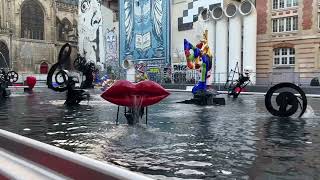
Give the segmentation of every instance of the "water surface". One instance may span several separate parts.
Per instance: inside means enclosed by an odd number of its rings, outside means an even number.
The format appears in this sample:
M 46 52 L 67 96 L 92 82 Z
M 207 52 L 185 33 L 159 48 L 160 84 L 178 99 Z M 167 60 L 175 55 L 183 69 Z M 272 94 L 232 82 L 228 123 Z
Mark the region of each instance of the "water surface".
M 148 112 L 148 125 L 142 125 L 131 127 L 126 125 L 124 116 L 120 116 L 120 125 L 115 125 L 117 106 L 111 104 L 102 100 L 99 95 L 100 91 L 92 91 L 92 100 L 75 107 L 67 107 L 63 105 L 65 94 L 51 91 L 44 88 L 35 90 L 34 94 L 24 94 L 18 89 L 14 89 L 13 95 L 8 99 L 0 102 L 0 128 L 44 142 L 58 147 L 103 161 L 109 162 L 147 175 L 157 179 L 267 179 L 302 179 L 307 180 L 320 179 L 320 124 L 319 111 L 320 99 L 308 99 L 313 112 L 308 111 L 304 119 L 280 119 L 273 117 L 267 113 L 264 107 L 264 96 L 240 96 L 237 100 L 227 99 L 227 106 L 205 107 L 175 103 L 191 98 L 191 93 L 172 93 L 169 97 L 159 104 L 149 107 Z

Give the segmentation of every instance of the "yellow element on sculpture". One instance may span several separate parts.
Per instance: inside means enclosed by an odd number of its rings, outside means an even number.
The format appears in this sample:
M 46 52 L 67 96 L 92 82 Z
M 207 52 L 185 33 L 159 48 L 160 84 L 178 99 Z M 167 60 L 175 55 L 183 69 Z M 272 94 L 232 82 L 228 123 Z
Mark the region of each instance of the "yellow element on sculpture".
M 202 55 L 205 54 L 206 54 L 210 57 L 212 57 L 212 53 L 209 47 L 208 42 L 208 30 L 205 30 L 203 34 L 203 39 L 201 41 L 202 45 L 203 43 L 201 50 Z

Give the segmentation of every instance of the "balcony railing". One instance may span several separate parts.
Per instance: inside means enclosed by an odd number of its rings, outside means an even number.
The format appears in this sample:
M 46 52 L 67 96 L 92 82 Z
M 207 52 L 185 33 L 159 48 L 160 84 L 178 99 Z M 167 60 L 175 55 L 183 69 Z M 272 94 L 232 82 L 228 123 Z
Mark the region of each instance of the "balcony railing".
M 0 34 L 4 34 L 9 33 L 9 29 L 7 28 L 0 28 Z

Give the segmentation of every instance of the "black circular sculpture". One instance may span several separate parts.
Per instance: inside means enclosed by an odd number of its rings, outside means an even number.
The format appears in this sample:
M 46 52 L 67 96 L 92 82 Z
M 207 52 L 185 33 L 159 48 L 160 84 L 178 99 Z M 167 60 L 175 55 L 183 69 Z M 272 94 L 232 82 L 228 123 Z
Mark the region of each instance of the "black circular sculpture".
M 14 83 L 18 81 L 19 77 L 18 73 L 14 71 L 9 71 L 7 74 L 7 81 L 11 82 L 9 83 Z
M 68 71 L 63 68 L 63 66 L 70 58 L 71 51 L 71 47 L 68 43 L 63 46 L 62 47 L 59 53 L 58 60 L 58 62 L 51 67 L 48 73 L 47 80 L 48 89 L 49 88 L 58 92 L 62 92 L 67 91 L 67 96 L 65 104 L 68 105 L 74 105 L 78 104 L 83 100 L 88 99 L 90 95 L 89 94 L 88 92 L 82 89 L 76 87 L 76 83 L 80 82 L 76 76 L 69 75 L 71 74 Z M 55 82 L 52 82 L 54 78 Z M 66 48 L 68 48 L 67 52 Z
M 8 96 L 12 93 L 11 92 L 8 87 L 8 86 L 13 84 L 14 83 L 18 81 L 19 77 L 18 73 L 14 71 L 11 71 L 7 72 L 3 69 L 1 69 L 0 72 L 0 96 L 3 97 L 10 97 Z
M 267 93 L 265 97 L 265 105 L 267 109 L 272 115 L 280 117 L 289 117 L 293 115 L 300 109 L 301 111 L 299 115 L 300 118 L 305 112 L 307 107 L 307 99 L 305 94 L 303 90 L 299 87 L 294 84 L 290 83 L 280 83 L 270 88 Z M 273 96 L 276 96 L 275 101 L 276 102 L 272 103 Z M 293 93 L 294 90 L 297 93 Z M 280 90 L 282 89 L 283 91 Z

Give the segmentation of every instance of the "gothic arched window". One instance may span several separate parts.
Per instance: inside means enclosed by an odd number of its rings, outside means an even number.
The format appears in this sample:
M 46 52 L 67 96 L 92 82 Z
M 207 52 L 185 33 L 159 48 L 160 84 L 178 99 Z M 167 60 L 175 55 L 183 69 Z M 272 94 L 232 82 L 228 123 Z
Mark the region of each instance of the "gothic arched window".
M 58 36 L 58 40 L 63 41 L 68 41 L 70 36 L 70 32 L 74 29 L 72 29 L 72 25 L 70 21 L 66 18 L 62 18 L 64 19 L 61 21 L 57 21 Z
M 62 34 L 61 35 L 63 40 L 68 41 L 69 39 L 70 31 L 72 31 L 72 25 L 70 21 L 66 18 L 63 18 L 61 22 L 62 24 L 62 28 L 61 26 L 62 30 Z
M 8 68 L 10 67 L 9 50 L 6 44 L 0 40 L 0 67 L 3 68 Z
M 28 1 L 24 2 L 21 8 L 21 38 L 34 39 L 44 40 L 44 14 L 43 9 L 36 0 L 26 0 Z

